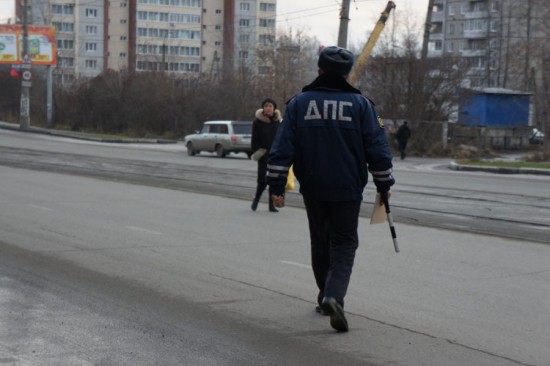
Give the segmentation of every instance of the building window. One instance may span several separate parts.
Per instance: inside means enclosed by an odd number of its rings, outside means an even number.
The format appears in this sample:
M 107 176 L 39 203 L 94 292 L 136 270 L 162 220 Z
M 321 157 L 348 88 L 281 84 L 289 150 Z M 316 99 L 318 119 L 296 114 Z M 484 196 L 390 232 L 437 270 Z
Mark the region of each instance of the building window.
M 249 41 L 250 35 L 248 34 L 243 34 L 239 35 L 239 41 L 242 43 L 248 43 Z
M 258 69 L 258 74 L 261 75 L 266 75 L 270 74 L 270 67 L 264 66 L 259 66 Z
M 452 35 L 454 34 L 455 28 L 455 24 L 451 23 L 449 25 L 449 34 Z
M 274 42 L 275 40 L 275 39 L 274 35 L 266 34 L 263 34 L 259 35 L 259 42 L 262 44 L 270 44 Z
M 440 40 L 436 41 L 435 40 L 434 49 L 437 51 L 441 51 L 442 49 L 442 41 L 438 41 Z
M 53 4 L 52 7 L 52 12 L 53 14 L 64 15 L 74 15 L 74 5 L 72 4 Z
M 122 41 L 126 41 L 127 40 L 127 36 L 120 36 L 120 40 Z
M 85 49 L 88 53 L 89 52 L 97 51 L 97 43 L 94 43 L 89 42 L 85 43 Z
M 250 3 L 248 2 L 241 2 L 240 5 L 240 10 L 243 11 L 247 12 L 250 11 Z
M 239 58 L 242 59 L 247 59 L 249 54 L 248 55 L 248 51 L 239 51 Z
M 93 25 L 87 25 L 85 29 L 87 35 L 88 34 L 97 34 L 98 30 L 98 27 Z
M 120 24 L 126 24 L 127 22 L 127 20 L 125 19 L 120 19 Z
M 121 53 L 120 52 L 119 57 L 124 58 L 126 58 L 127 54 L 125 53 Z
M 97 67 L 97 60 L 85 60 L 85 67 L 89 69 L 96 69 Z
M 176 23 L 185 23 L 198 24 L 202 21 L 199 15 L 187 14 L 161 13 L 161 21 Z M 151 20 L 151 18 L 148 19 Z
M 97 9 L 92 9 L 89 8 L 85 9 L 85 16 L 88 17 L 93 18 L 97 17 Z
M 127 3 L 125 2 L 121 2 L 120 5 L 120 7 L 125 7 L 123 8 L 127 7 Z
M 275 12 L 276 10 L 276 4 L 272 3 L 260 3 L 260 11 L 265 12 Z
M 454 16 L 455 14 L 455 5 L 449 5 L 448 10 L 449 8 L 449 14 L 450 16 Z
M 221 26 L 220 25 L 216 25 L 215 28 L 217 30 L 221 30 Z
M 217 14 L 221 14 L 222 12 L 222 10 L 220 9 L 216 9 L 215 13 Z
M 52 24 L 56 29 L 57 32 L 62 33 L 74 33 L 74 23 L 56 22 L 52 22 Z
M 74 48 L 74 42 L 73 40 L 69 40 L 63 39 L 65 40 L 57 40 L 57 48 L 61 50 L 73 50 Z
M 239 22 L 239 26 L 242 27 L 249 27 L 250 25 L 250 20 L 248 19 L 240 19 Z
M 260 27 L 275 27 L 275 19 L 272 19 L 260 18 Z
M 73 67 L 74 65 L 74 58 L 70 57 L 59 57 L 57 63 L 58 61 L 58 66 L 63 67 Z

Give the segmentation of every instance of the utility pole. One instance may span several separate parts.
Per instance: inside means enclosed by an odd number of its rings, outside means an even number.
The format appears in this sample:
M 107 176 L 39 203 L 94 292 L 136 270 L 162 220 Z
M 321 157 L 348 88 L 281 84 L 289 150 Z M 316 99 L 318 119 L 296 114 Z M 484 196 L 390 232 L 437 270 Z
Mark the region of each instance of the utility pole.
M 423 60 L 427 58 L 428 51 L 429 37 L 431 30 L 432 20 L 431 22 L 434 5 L 434 0 L 429 0 L 428 8 L 427 12 L 424 32 L 423 39 L 423 44 L 421 54 L 421 59 L 424 59 Z
M 28 129 L 30 124 L 30 98 L 31 76 L 31 61 L 29 55 L 28 28 L 28 11 L 27 0 L 23 0 L 22 18 L 23 36 L 23 50 L 22 55 L 23 57 L 21 66 L 22 76 L 21 90 L 20 111 L 20 129 Z
M 340 21 L 338 39 L 338 46 L 343 48 L 347 48 L 348 30 L 349 19 L 350 3 L 351 0 L 343 0 L 341 9 L 340 14 Z

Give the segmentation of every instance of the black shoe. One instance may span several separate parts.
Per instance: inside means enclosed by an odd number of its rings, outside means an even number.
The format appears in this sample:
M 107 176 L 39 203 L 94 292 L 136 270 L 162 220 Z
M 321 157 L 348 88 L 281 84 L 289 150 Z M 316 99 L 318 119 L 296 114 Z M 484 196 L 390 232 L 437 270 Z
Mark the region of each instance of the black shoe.
M 272 212 L 278 212 L 280 211 L 276 208 L 275 207 L 272 200 L 270 198 L 269 203 L 269 211 Z
M 251 205 L 251 209 L 254 211 L 256 211 L 256 210 L 258 206 L 259 201 L 255 199 L 254 199 Z
M 332 327 L 336 330 L 340 332 L 347 332 L 349 329 L 347 320 L 346 320 L 342 306 L 332 297 L 326 297 L 322 300 L 321 308 L 330 315 L 330 323 Z
M 315 311 L 321 315 L 325 316 L 329 316 L 330 314 L 324 311 L 320 306 L 316 306 Z

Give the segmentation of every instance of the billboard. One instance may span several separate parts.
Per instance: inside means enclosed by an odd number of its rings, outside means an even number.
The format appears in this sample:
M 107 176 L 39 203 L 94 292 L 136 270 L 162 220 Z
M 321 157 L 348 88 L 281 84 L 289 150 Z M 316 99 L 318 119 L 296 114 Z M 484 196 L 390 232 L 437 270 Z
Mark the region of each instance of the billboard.
M 39 26 L 28 26 L 28 58 L 32 65 L 54 65 L 56 62 L 56 54 L 55 31 L 55 27 Z M 20 25 L 0 25 L 0 64 L 21 64 L 25 56 L 23 54 L 23 27 Z

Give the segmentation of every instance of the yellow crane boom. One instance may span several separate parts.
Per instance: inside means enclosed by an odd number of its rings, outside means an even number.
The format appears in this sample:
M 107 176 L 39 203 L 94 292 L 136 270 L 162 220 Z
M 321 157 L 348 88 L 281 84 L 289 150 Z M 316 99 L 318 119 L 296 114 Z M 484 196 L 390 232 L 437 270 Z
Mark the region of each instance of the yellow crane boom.
M 396 7 L 395 3 L 392 1 L 388 1 L 385 10 L 381 14 L 380 18 L 376 24 L 374 29 L 370 36 L 361 53 L 357 59 L 353 68 L 349 76 L 348 77 L 348 81 L 353 84 L 357 79 L 363 70 L 367 60 L 379 37 L 383 29 L 392 9 Z

